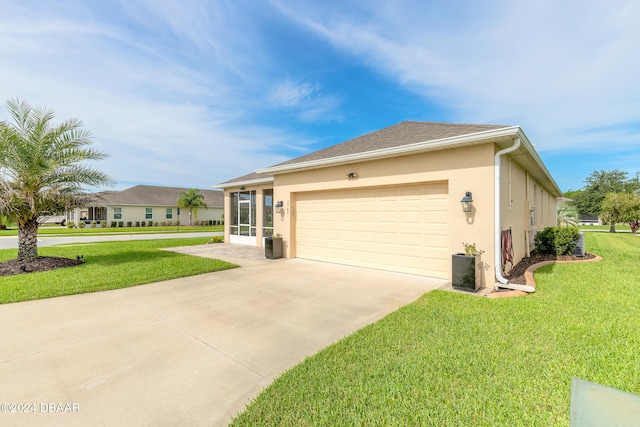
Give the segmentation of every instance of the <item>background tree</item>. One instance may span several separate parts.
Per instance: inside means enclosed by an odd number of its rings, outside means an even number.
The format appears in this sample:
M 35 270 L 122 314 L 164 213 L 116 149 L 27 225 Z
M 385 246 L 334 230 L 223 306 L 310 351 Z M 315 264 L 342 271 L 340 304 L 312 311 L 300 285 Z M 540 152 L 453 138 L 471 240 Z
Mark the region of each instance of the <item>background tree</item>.
M 620 223 L 629 223 L 632 233 L 636 233 L 640 224 L 640 196 L 632 193 L 609 193 L 605 198 L 602 205 L 602 214 L 603 220 L 610 224 L 610 231 L 615 233 L 615 224 Z
M 608 193 L 626 193 L 631 192 L 640 188 L 640 182 L 638 174 L 633 178 L 627 179 L 627 172 L 619 170 L 615 170 L 607 171 L 602 170 L 595 171 L 585 179 L 585 188 L 581 191 L 571 192 L 571 196 L 566 196 L 572 198 L 572 203 L 576 208 L 580 214 L 599 216 L 601 212 L 602 203 Z
M 111 180 L 107 175 L 85 164 L 89 160 L 99 160 L 107 157 L 103 153 L 88 147 L 93 141 L 89 131 L 82 129 L 82 122 L 77 119 L 70 119 L 57 125 L 53 125 L 54 114 L 49 110 L 31 107 L 27 102 L 17 100 L 7 100 L 6 107 L 14 122 L 0 121 L 0 213 L 15 221 L 18 226 L 18 259 L 28 261 L 38 257 L 37 238 L 40 217 L 63 213 L 68 208 L 77 205 L 83 197 L 83 185 L 100 186 L 111 184 Z
M 187 208 L 189 211 L 189 225 L 192 225 L 192 216 L 197 219 L 198 212 L 197 208 L 201 207 L 208 208 L 204 201 L 204 197 L 202 194 L 198 193 L 199 189 L 190 189 L 186 192 L 181 192 L 178 202 L 178 207 L 183 208 Z

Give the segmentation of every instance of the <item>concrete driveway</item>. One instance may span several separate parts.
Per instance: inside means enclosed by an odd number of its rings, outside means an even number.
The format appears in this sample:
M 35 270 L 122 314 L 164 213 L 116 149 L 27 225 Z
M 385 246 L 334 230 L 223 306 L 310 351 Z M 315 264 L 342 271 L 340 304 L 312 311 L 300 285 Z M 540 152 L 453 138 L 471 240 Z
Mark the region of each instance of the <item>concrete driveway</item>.
M 265 260 L 255 248 L 238 249 L 232 245 L 206 245 L 195 248 L 182 248 L 182 252 L 224 259 L 241 264 L 241 268 L 118 290 L 28 302 L 0 305 L 0 425 L 77 425 L 224 426 L 265 387 L 284 371 L 330 344 L 414 300 L 426 292 L 445 285 L 442 280 L 301 260 Z

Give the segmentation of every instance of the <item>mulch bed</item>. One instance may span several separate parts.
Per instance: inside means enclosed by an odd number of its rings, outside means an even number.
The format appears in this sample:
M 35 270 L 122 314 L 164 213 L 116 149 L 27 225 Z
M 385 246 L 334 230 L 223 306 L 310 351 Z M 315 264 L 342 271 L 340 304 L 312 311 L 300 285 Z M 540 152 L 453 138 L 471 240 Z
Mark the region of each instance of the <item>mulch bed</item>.
M 523 258 L 520 262 L 513 267 L 505 277 L 510 283 L 517 284 L 526 284 L 524 273 L 529 267 L 540 262 L 547 261 L 576 261 L 587 260 L 595 258 L 595 254 L 586 253 L 584 257 L 568 256 L 542 255 L 532 255 L 532 256 Z
M 0 262 L 0 276 L 9 276 L 34 272 L 39 272 L 52 270 L 79 265 L 84 263 L 84 260 L 80 260 L 57 257 L 47 257 L 41 256 L 32 261 L 20 261 L 16 259 Z

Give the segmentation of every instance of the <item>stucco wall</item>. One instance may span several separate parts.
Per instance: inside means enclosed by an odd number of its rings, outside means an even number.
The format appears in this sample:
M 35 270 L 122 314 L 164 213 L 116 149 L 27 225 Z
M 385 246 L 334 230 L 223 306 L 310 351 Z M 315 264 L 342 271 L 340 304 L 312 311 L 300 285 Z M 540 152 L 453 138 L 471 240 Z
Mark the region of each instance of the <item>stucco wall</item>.
M 286 257 L 296 257 L 294 221 L 297 192 L 372 187 L 386 185 L 395 185 L 438 182 L 447 182 L 449 197 L 449 252 L 452 254 L 464 251 L 463 242 L 476 243 L 477 247 L 485 251 L 481 258 L 483 263 L 484 277 L 483 285 L 493 286 L 493 211 L 494 207 L 493 182 L 493 144 L 483 144 L 474 146 L 344 165 L 279 175 L 275 175 L 274 200 L 283 200 L 284 208 L 280 215 L 276 214 L 274 220 L 274 232 L 283 234 Z M 460 201 L 467 190 L 473 193 L 473 211 L 467 214 L 463 213 Z M 350 172 L 357 172 L 358 178 L 350 181 L 345 175 Z
M 533 248 L 535 234 L 545 228 L 556 225 L 556 202 L 554 197 L 537 181 L 510 157 L 506 156 L 501 161 L 501 231 L 511 228 L 512 232 L 514 259 L 514 264 L 530 254 L 529 250 Z M 513 266 L 507 262 L 505 274 Z M 533 215 L 534 223 L 530 223 Z

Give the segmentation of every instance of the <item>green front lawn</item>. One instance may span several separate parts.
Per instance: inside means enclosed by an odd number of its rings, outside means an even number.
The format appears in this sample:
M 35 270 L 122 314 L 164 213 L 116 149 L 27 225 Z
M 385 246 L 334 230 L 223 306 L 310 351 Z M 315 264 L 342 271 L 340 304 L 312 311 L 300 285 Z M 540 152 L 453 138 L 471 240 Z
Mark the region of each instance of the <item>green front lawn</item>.
M 160 250 L 162 248 L 205 244 L 210 238 L 192 238 L 190 239 L 174 239 L 139 241 L 119 241 L 83 244 L 74 244 L 40 248 L 38 253 L 42 256 L 52 256 L 74 258 L 78 255 L 83 255 L 86 264 L 45 272 L 22 274 L 14 276 L 0 277 L 0 304 L 114 289 L 228 269 L 237 266 L 218 260 L 186 255 Z M 17 249 L 0 250 L 0 262 L 17 257 Z
M 91 228 L 88 226 L 84 228 L 69 228 L 57 226 L 48 226 L 44 225 L 39 227 L 38 235 L 44 237 L 54 235 L 99 235 L 116 233 L 137 234 L 169 233 L 208 232 L 220 232 L 224 231 L 224 225 L 214 226 L 194 226 L 182 225 L 178 226 L 126 227 Z M 0 236 L 17 236 L 18 232 L 17 227 L 13 226 L 6 230 L 0 230 Z
M 311 357 L 276 379 L 234 422 L 233 426 L 350 426 L 354 425 L 379 426 L 429 425 L 438 426 L 568 426 L 572 376 L 640 395 L 640 238 L 627 234 L 586 233 L 587 250 L 601 255 L 604 261 L 575 264 L 558 264 L 545 267 L 536 272 L 537 292 L 526 297 L 496 300 L 443 291 L 434 291 Z

